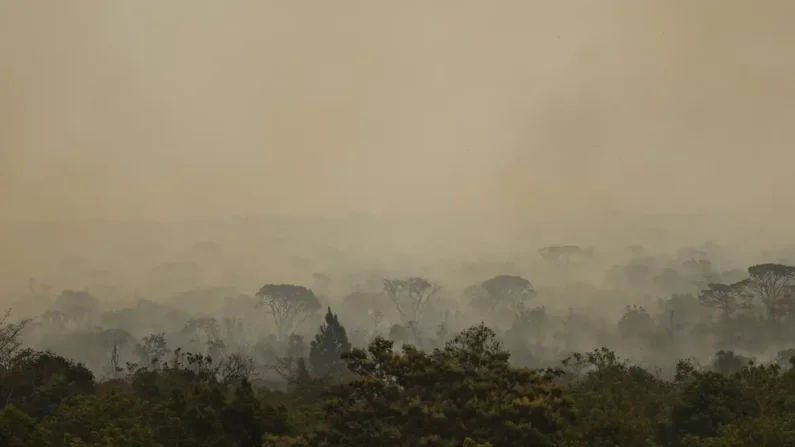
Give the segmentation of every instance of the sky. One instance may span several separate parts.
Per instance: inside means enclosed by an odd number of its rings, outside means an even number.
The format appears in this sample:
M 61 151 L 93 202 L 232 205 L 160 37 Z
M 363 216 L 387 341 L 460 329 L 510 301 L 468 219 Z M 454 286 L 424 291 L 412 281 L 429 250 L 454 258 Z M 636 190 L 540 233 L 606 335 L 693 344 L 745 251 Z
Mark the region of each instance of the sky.
M 594 1 L 460 0 L 382 2 L 341 0 L 335 2 L 236 0 L 0 1 L 0 220 L 169 219 L 274 213 L 325 216 L 352 214 L 480 214 L 524 222 L 541 216 L 613 211 L 632 213 L 735 212 L 754 223 L 792 218 L 794 143 L 795 61 L 792 57 L 795 2 L 726 0 L 647 2 L 611 0 Z

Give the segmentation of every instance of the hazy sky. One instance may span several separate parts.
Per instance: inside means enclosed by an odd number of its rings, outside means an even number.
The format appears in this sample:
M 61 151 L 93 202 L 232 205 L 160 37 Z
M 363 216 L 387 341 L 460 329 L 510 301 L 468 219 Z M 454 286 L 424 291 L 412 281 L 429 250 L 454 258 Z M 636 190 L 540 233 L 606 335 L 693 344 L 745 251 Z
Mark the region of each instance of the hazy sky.
M 489 212 L 519 218 L 574 209 L 648 211 L 754 210 L 759 217 L 779 217 L 774 208 L 793 203 L 795 76 L 795 2 L 733 0 L 609 1 L 346 1 L 184 0 L 0 1 L 0 218 L 106 217 L 111 218 L 169 218 L 274 212 L 321 215 L 352 212 Z

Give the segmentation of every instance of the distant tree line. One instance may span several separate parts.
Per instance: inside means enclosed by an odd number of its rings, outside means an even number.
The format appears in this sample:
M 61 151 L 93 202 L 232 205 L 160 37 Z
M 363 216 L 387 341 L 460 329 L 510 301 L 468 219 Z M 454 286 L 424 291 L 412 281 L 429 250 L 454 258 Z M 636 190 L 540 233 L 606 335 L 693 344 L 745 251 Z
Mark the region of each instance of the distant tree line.
M 664 380 L 654 373 L 628 363 L 606 348 L 571 355 L 554 368 L 528 368 L 512 365 L 511 355 L 493 331 L 482 324 L 462 331 L 440 347 L 426 352 L 406 343 L 399 351 L 392 341 L 377 336 L 366 348 L 352 347 L 338 317 L 329 308 L 307 354 L 282 371 L 290 386 L 282 392 L 256 385 L 247 362 L 218 361 L 210 356 L 169 350 L 158 337 L 149 338 L 141 348 L 151 357 L 148 365 L 127 364 L 116 378 L 100 381 L 84 366 L 53 353 L 23 347 L 18 338 L 26 322 L 0 324 L 0 446 L 376 446 L 782 446 L 795 445 L 795 372 L 789 359 L 773 364 L 761 364 L 722 350 L 706 368 L 683 359 L 676 366 L 674 380 Z M 525 283 L 509 280 L 524 290 Z
M 300 284 L 265 284 L 252 295 L 229 296 L 224 305 L 239 317 L 187 314 L 154 301 L 139 300 L 134 307 L 101 312 L 98 299 L 85 290 L 64 290 L 55 297 L 50 308 L 33 320 L 12 321 L 10 311 L 0 321 L 0 446 L 182 446 L 441 446 L 688 447 L 795 446 L 795 267 L 776 263 L 754 264 L 739 276 L 716 271 L 709 261 L 691 253 L 678 269 L 655 266 L 634 249 L 635 259 L 613 269 L 611 278 L 637 285 L 692 286 L 649 302 L 628 304 L 619 319 L 607 323 L 576 309 L 559 316 L 536 304 L 543 291 L 522 275 L 505 273 L 474 281 L 459 294 L 469 313 L 483 318 L 481 324 L 460 324 L 462 314 L 445 307 L 445 287 L 422 276 L 380 277 L 377 290 L 356 289 L 336 304 Z M 546 247 L 539 253 L 557 269 L 592 258 L 594 251 L 569 245 Z M 696 342 L 709 347 L 714 355 L 706 362 L 678 355 Z M 103 374 L 74 359 L 91 350 L 103 354 Z M 312 281 L 327 294 L 334 282 L 328 275 L 315 274 Z M 618 347 L 639 352 L 643 361 L 632 362 L 618 354 Z M 357 321 L 335 312 L 337 305 L 356 308 Z M 38 346 L 62 346 L 63 350 L 35 348 L 25 342 L 30 334 L 38 334 Z M 146 327 L 142 338 L 131 335 L 136 324 Z M 759 362 L 750 352 L 771 354 Z M 396 318 L 383 324 L 387 310 Z M 179 320 L 176 332 L 165 326 Z M 504 328 L 484 321 L 507 322 Z M 583 344 L 601 348 L 575 350 Z

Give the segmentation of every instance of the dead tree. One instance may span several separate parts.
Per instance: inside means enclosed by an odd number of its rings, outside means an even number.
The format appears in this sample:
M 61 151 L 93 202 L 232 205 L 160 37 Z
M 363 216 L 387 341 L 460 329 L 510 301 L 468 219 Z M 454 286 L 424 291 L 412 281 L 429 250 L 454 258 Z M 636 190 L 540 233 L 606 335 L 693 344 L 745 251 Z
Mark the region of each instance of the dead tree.
M 11 361 L 22 346 L 21 333 L 31 320 L 26 319 L 16 323 L 9 321 L 11 310 L 9 309 L 0 319 L 0 368 L 6 367 Z

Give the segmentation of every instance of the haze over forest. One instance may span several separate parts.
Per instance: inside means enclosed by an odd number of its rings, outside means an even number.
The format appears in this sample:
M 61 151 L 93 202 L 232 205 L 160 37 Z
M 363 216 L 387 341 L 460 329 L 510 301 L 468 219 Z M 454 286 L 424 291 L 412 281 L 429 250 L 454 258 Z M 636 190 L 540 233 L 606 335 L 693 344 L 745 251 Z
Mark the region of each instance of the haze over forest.
M 794 2 L 781 0 L 566 0 L 438 1 L 0 0 L 0 446 L 214 446 L 645 447 L 795 446 L 795 151 Z
M 0 216 L 4 229 L 1 279 L 21 283 L 63 248 L 63 256 L 90 256 L 112 244 L 139 244 L 115 230 L 84 229 L 78 238 L 63 222 L 99 219 L 125 221 L 221 220 L 250 215 L 375 216 L 392 223 L 402 215 L 411 227 L 372 226 L 373 239 L 400 234 L 382 246 L 427 257 L 439 249 L 428 242 L 443 239 L 451 251 L 471 249 L 519 250 L 554 243 L 596 244 L 677 244 L 710 238 L 752 252 L 787 241 L 794 213 L 791 190 L 795 61 L 790 57 L 793 2 L 702 1 L 698 2 L 573 1 L 429 2 L 284 2 L 191 0 L 187 1 L 0 2 Z M 265 237 L 253 229 L 175 231 L 185 242 L 164 230 L 147 240 L 155 245 L 186 246 L 193 239 L 218 239 L 231 232 L 240 245 Z M 662 227 L 668 236 L 662 241 L 640 240 Z M 698 225 L 688 220 L 656 215 L 701 215 Z M 28 224 L 32 221 L 51 223 L 44 229 Z

